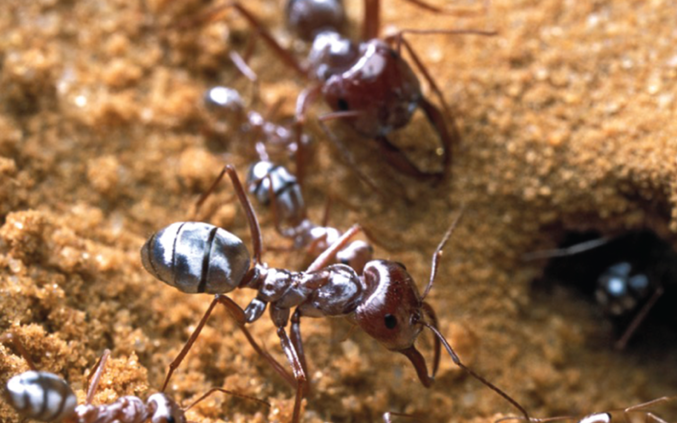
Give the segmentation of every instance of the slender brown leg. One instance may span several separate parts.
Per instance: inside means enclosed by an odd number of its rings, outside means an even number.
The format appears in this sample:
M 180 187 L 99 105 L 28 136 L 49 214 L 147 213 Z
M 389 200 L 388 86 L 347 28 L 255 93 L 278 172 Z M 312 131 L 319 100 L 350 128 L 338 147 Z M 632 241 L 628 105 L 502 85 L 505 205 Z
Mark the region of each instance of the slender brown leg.
M 364 173 L 357 165 L 352 155 L 343 142 L 331 132 L 321 119 L 318 121 L 321 128 L 327 137 L 335 146 L 339 151 L 348 165 L 359 178 L 365 183 L 375 192 L 379 194 L 383 197 L 387 197 L 383 191 L 376 186 L 375 182 Z
M 465 211 L 465 205 L 461 209 L 461 210 L 446 232 L 435 251 L 433 254 L 431 266 L 431 272 L 429 282 L 426 287 L 421 298 L 424 300 L 430 291 L 432 287 L 437 274 L 438 267 L 442 252 L 445 246 Z
M 452 9 L 441 8 L 427 3 L 421 0 L 403 0 L 416 6 L 422 9 L 432 12 L 440 14 L 460 16 L 471 16 L 476 15 L 480 13 L 486 13 L 488 7 L 487 2 L 483 5 L 481 9 L 476 8 L 462 7 L 456 7 Z
M 313 272 L 321 269 L 327 266 L 331 262 L 338 251 L 345 247 L 345 246 L 351 238 L 361 231 L 361 227 L 357 224 L 355 224 L 336 241 L 315 259 L 307 269 L 306 272 Z
M 11 343 L 14 348 L 16 349 L 26 362 L 29 368 L 34 371 L 37 371 L 37 368 L 34 363 L 24 346 L 14 333 L 8 332 L 0 336 L 0 342 L 5 343 Z
M 258 77 L 254 71 L 249 66 L 244 58 L 238 53 L 234 51 L 229 52 L 229 57 L 240 73 L 246 77 L 252 84 L 252 104 L 256 104 L 259 99 L 259 82 Z
M 99 359 L 95 365 L 91 381 L 88 381 L 89 386 L 88 389 L 85 404 L 91 404 L 92 401 L 97 389 L 107 361 L 111 353 L 109 349 L 105 349 L 102 355 Z
M 215 20 L 221 17 L 221 13 L 230 8 L 236 9 L 245 20 L 255 29 L 257 33 L 264 41 L 278 56 L 285 64 L 293 69 L 302 77 L 306 77 L 306 71 L 299 63 L 294 56 L 280 45 L 265 27 L 250 11 L 237 1 L 233 1 L 217 6 L 199 14 L 198 16 L 181 21 L 177 26 L 179 28 L 184 28 Z
M 221 304 L 226 307 L 229 313 L 235 320 L 239 328 L 242 330 L 250 344 L 258 354 L 268 361 L 275 371 L 283 377 L 291 386 L 295 386 L 295 382 L 293 377 L 289 375 L 281 364 L 259 346 L 245 326 L 246 321 L 243 309 L 228 297 L 223 295 L 217 294 L 179 354 L 169 365 L 169 369 L 162 387 L 161 392 L 165 391 L 170 379 L 174 372 L 179 366 L 192 347 L 217 304 Z
M 302 343 L 300 328 L 300 319 L 301 315 L 297 308 L 291 318 L 291 324 L 290 337 L 292 344 L 296 350 L 297 354 L 303 370 L 305 374 L 308 374 L 308 369 L 304 351 Z M 307 395 L 310 389 L 310 380 L 305 385 L 304 396 Z
M 260 399 L 234 391 L 221 388 L 214 387 L 201 396 L 187 407 L 183 409 L 184 412 L 188 410 L 207 398 L 217 392 L 225 393 L 232 396 L 249 400 L 254 401 L 265 406 L 270 407 L 269 403 Z
M 297 384 L 297 388 L 292 418 L 291 423 L 298 423 L 300 418 L 301 403 L 306 389 L 307 377 L 301 362 L 293 344 L 285 331 L 284 327 L 279 327 L 277 333 L 280 339 L 282 348 L 292 368 Z
M 646 402 L 629 407 L 623 410 L 626 421 L 630 421 L 628 413 L 638 411 L 656 404 L 677 400 L 677 396 L 663 396 Z M 650 412 L 646 412 L 646 421 L 654 421 L 658 423 L 667 423 L 665 420 L 654 414 Z
M 262 238 L 259 224 L 251 204 L 241 183 L 234 167 L 230 164 L 225 166 L 207 191 L 196 202 L 194 215 L 198 213 L 197 212 L 205 201 L 211 195 L 225 175 L 228 174 L 233 184 L 235 192 L 245 212 L 249 225 L 252 238 L 254 262 L 257 264 L 261 263 Z
M 400 172 L 416 179 L 423 180 L 434 178 L 438 178 L 444 175 L 447 169 L 444 169 L 440 172 L 428 172 L 420 170 L 415 164 L 410 161 L 408 157 L 396 146 L 389 141 L 387 137 L 383 136 L 379 136 L 374 139 L 380 147 L 383 157 L 388 164 Z M 444 148 L 444 152 L 443 161 L 447 161 L 446 157 L 448 153 L 448 149 Z
M 663 287 L 659 285 L 650 298 L 633 318 L 631 322 L 626 329 L 623 334 L 613 346 L 618 350 L 623 350 L 637 329 L 644 320 L 657 301 L 662 295 L 664 291 Z
M 297 98 L 295 114 L 295 120 L 292 127 L 297 147 L 296 156 L 296 175 L 299 185 L 303 188 L 305 177 L 305 164 L 308 154 L 306 146 L 303 140 L 303 127 L 305 123 L 307 109 L 318 97 L 321 92 L 321 84 L 315 84 L 312 86 L 303 90 Z
M 442 343 L 455 364 L 479 381 L 502 397 L 509 402 L 523 414 L 526 421 L 530 422 L 531 420 L 526 410 L 520 404 L 499 388 L 475 372 L 460 361 L 460 359 L 453 349 L 435 326 L 424 322 L 424 326 L 428 327 Z M 413 359 L 405 353 L 412 362 L 419 372 L 419 376 L 421 375 L 420 371 Z M 424 362 L 422 366 L 426 366 Z
M 380 0 L 364 0 L 364 11 L 362 33 L 362 40 L 370 40 L 378 37 L 380 29 Z

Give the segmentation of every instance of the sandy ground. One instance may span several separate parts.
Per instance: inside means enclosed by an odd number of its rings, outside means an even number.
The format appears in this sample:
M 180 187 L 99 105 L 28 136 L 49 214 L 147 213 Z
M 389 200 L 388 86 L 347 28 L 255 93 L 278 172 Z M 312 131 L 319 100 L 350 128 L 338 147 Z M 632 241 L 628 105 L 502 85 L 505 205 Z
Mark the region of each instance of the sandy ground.
M 569 230 L 592 230 L 611 236 L 633 229 L 650 228 L 674 246 L 677 227 L 676 54 L 675 1 L 492 1 L 489 13 L 466 17 L 431 14 L 395 0 L 387 0 L 383 20 L 388 27 L 497 29 L 498 36 L 412 36 L 412 42 L 452 105 L 463 140 L 453 147 L 453 176 L 437 185 L 414 180 L 375 160 L 379 153 L 367 139 L 352 146 L 359 167 L 389 195 L 380 195 L 365 187 L 313 125 L 308 128 L 317 143 L 305 190 L 311 216 L 319 220 L 328 197 L 334 198 L 330 221 L 340 229 L 359 221 L 375 236 L 378 257 L 402 261 L 421 286 L 428 279 L 431 253 L 463 204 L 466 211 L 443 256 L 439 277 L 429 299 L 438 312 L 442 331 L 468 365 L 511 394 L 534 415 L 542 417 L 623 407 L 677 392 L 677 376 L 674 326 L 653 337 L 644 327 L 627 350 L 613 350 L 614 330 L 594 302 L 561 285 L 532 289 L 546 262 L 521 260 L 524 253 L 554 247 Z M 233 12 L 217 22 L 181 29 L 171 25 L 204 9 L 209 3 L 188 0 L 34 1 L 4 0 L 0 12 L 0 332 L 12 331 L 22 339 L 40 368 L 65 376 L 83 401 L 88 371 L 106 347 L 114 355 L 95 401 L 103 403 L 125 394 L 148 395 L 159 388 L 167 368 L 209 303 L 209 296 L 183 294 L 154 280 L 141 266 L 138 250 L 150 234 L 169 223 L 186 219 L 197 196 L 206 189 L 224 163 L 233 163 L 242 175 L 255 157 L 253 147 L 215 132 L 199 103 L 204 89 L 217 83 L 235 86 L 248 98 L 249 84 L 238 75 L 227 58 L 228 50 L 242 51 L 252 30 Z M 409 362 L 344 324 L 306 318 L 302 324 L 313 389 L 307 401 L 304 422 L 378 421 L 387 410 L 421 414 L 415 421 L 492 421 L 498 413 L 512 414 L 516 411 L 476 381 L 463 375 L 445 355 L 434 387 L 422 388 Z M 192 421 L 288 421 L 294 392 L 253 352 L 225 312 L 218 311 L 174 378 L 169 392 L 184 404 L 216 385 L 270 401 L 271 409 L 243 400 L 217 395 L 187 413 Z M 267 105 L 284 98 L 280 116 L 290 117 L 299 91 L 308 85 L 259 44 L 250 62 L 261 81 L 261 98 Z M 249 241 L 246 222 L 226 183 L 210 202 L 210 221 Z M 437 141 L 421 118 L 404 130 L 398 141 L 421 166 L 434 168 Z M 250 1 L 251 8 L 286 46 L 291 43 L 277 2 Z M 0 347 L 0 383 L 26 369 L 24 361 L 9 348 Z M 266 315 L 250 329 L 271 352 L 283 360 L 274 329 Z M 298 252 L 265 252 L 268 264 L 298 270 L 302 264 Z M 259 210 L 266 246 L 284 245 L 267 210 Z M 361 20 L 360 1 L 348 2 L 352 31 L 357 33 Z M 0 403 L 0 422 L 19 422 L 17 414 Z M 253 292 L 232 292 L 233 299 L 244 306 Z M 350 140 L 358 138 L 336 124 L 335 133 Z M 311 117 L 327 112 L 319 103 L 311 108 Z M 430 339 L 424 336 L 420 346 L 430 356 Z

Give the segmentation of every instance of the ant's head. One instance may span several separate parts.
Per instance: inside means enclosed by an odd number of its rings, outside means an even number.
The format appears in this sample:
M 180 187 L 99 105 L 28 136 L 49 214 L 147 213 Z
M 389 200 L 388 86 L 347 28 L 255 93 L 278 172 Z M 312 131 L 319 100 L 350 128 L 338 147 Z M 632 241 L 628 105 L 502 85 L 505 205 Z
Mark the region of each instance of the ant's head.
M 424 327 L 436 328 L 437 320 L 433 309 L 423 301 L 413 280 L 403 265 L 397 262 L 382 260 L 375 260 L 370 262 L 365 266 L 363 276 L 366 289 L 363 302 L 356 310 L 354 319 L 362 329 L 388 349 L 405 355 L 412 363 L 423 385 L 427 387 L 431 385 L 439 364 L 441 344 L 436 336 L 432 375 L 428 377 L 426 364 L 424 358 L 414 345 L 416 339 Z
M 403 265 L 397 262 L 382 260 L 372 260 L 365 266 L 363 276 L 366 289 L 363 302 L 357 309 L 355 313 L 355 320 L 362 329 L 387 348 L 394 351 L 401 351 L 413 346 L 414 341 L 423 328 L 423 320 L 422 301 L 417 288 L 413 280 Z

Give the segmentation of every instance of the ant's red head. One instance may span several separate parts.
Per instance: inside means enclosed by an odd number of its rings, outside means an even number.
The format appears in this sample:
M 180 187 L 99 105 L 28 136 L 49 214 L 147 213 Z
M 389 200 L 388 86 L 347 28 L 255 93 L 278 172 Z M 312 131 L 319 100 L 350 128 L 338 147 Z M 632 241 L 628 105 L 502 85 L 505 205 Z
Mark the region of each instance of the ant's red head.
M 382 260 L 375 260 L 368 263 L 365 267 L 363 276 L 366 287 L 365 298 L 355 312 L 355 320 L 362 329 L 390 350 L 400 351 L 411 346 L 423 327 L 421 320 L 421 300 L 417 287 L 403 265 L 397 262 Z
M 355 321 L 362 329 L 388 349 L 401 353 L 408 357 L 414 366 L 421 381 L 425 386 L 430 386 L 438 366 L 440 353 L 440 343 L 436 340 L 433 368 L 433 376 L 428 376 L 424 358 L 414 346 L 414 342 L 424 327 L 429 325 L 436 326 L 437 322 L 431 307 L 423 301 L 413 280 L 403 265 L 397 262 L 382 260 L 369 261 L 365 267 L 363 276 L 366 289 L 363 301 L 355 311 Z

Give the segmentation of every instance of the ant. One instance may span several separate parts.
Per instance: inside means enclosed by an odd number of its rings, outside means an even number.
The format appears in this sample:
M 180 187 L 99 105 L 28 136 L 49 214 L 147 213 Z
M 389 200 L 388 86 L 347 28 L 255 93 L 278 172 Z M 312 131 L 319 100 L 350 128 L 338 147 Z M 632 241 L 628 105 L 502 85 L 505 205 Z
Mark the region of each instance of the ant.
M 345 14 L 340 0 L 291 0 L 285 8 L 286 19 L 294 32 L 313 42 L 306 65 L 301 65 L 293 55 L 279 44 L 251 12 L 239 2 L 232 1 L 208 11 L 196 20 L 200 21 L 211 19 L 223 10 L 232 8 L 237 10 L 287 66 L 295 70 L 302 78 L 311 81 L 311 85 L 298 96 L 296 108 L 296 136 L 300 136 L 308 105 L 321 96 L 333 112 L 320 116 L 320 124 L 327 135 L 362 179 L 370 181 L 354 164 L 348 149 L 342 141 L 334 137 L 323 122 L 331 120 L 343 120 L 362 137 L 374 140 L 386 161 L 402 173 L 418 179 L 443 178 L 450 173 L 452 143 L 459 142 L 460 136 L 441 92 L 431 75 L 404 37 L 405 33 L 430 34 L 434 33 L 455 34 L 495 35 L 496 31 L 466 30 L 404 30 L 382 39 L 378 38 L 380 0 L 365 0 L 365 13 L 362 32 L 364 41 L 355 43 L 341 34 Z M 413 163 L 402 150 L 388 139 L 389 134 L 408 125 L 417 109 L 422 110 L 440 140 L 441 171 L 423 171 Z M 423 95 L 418 78 L 409 64 L 402 57 L 400 52 L 402 45 L 408 51 L 414 63 L 438 98 L 443 108 L 444 114 Z M 428 10 L 443 11 L 419 0 L 407 0 Z
M 209 89 L 205 96 L 205 105 L 221 119 L 225 119 L 229 126 L 238 128 L 252 137 L 262 136 L 255 141 L 259 160 L 250 166 L 246 184 L 250 193 L 255 197 L 259 204 L 270 206 L 272 210 L 276 229 L 282 236 L 293 240 L 293 249 L 304 249 L 308 257 L 316 257 L 340 237 L 341 233 L 338 229 L 327 226 L 327 212 L 321 226 L 308 219 L 300 181 L 285 166 L 273 163 L 268 152 L 268 147 L 272 145 L 276 151 L 283 149 L 296 154 L 298 151 L 288 129 L 274 124 L 255 111 L 246 111 L 241 97 L 235 89 L 221 86 Z M 336 256 L 337 262 L 349 265 L 360 274 L 365 264 L 372 259 L 373 249 L 366 241 L 355 240 L 338 252 Z M 220 182 L 218 177 L 197 203 L 195 213 Z M 301 169 L 301 163 L 297 163 L 297 171 Z
M 677 271 L 672 264 L 677 260 L 677 255 L 671 246 L 652 232 L 644 230 L 631 232 L 611 238 L 601 238 L 597 235 L 585 234 L 569 234 L 562 248 L 531 253 L 523 257 L 528 260 L 552 258 L 544 272 L 546 278 L 553 278 L 578 284 L 584 292 L 590 293 L 605 314 L 625 329 L 614 345 L 616 349 L 624 349 L 636 330 L 666 291 L 673 286 L 677 280 Z
M 442 344 L 455 364 L 510 402 L 528 419 L 527 411 L 504 392 L 464 365 L 438 329 L 436 314 L 425 299 L 433 285 L 442 251 L 458 220 L 448 229 L 433 255 L 430 280 L 422 296 L 403 264 L 386 260 L 373 260 L 367 263 L 361 275 L 349 266 L 342 264 L 327 265 L 331 259 L 361 228 L 356 224 L 317 258 L 305 271 L 295 272 L 286 269 L 270 268 L 262 261 L 262 236 L 256 215 L 233 166 L 227 164 L 221 173 L 228 175 L 247 218 L 253 246 L 253 264 L 249 263 L 249 253 L 242 240 L 224 229 L 202 222 L 181 222 L 172 224 L 152 235 L 140 250 L 143 267 L 156 278 L 186 293 L 208 293 L 217 294 L 177 358 L 171 363 L 164 386 L 192 346 L 217 303 L 223 304 L 241 327 L 259 319 L 270 302 L 270 314 L 285 355 L 293 371 L 293 379 L 287 378 L 296 388 L 292 422 L 297 423 L 300 417 L 301 401 L 308 391 L 307 366 L 300 331 L 301 317 L 343 317 L 359 327 L 389 350 L 403 354 L 411 361 L 422 384 L 426 387 L 432 386 L 439 363 Z M 414 342 L 425 327 L 435 335 L 435 349 L 432 371 L 429 376 L 424 356 L 415 348 Z M 258 292 L 244 310 L 224 294 L 239 288 L 250 288 Z M 269 355 L 263 355 L 283 377 L 282 366 Z M 291 338 L 285 328 L 291 319 Z
M 661 403 L 670 402 L 677 400 L 677 396 L 664 396 L 649 401 L 625 408 L 589 414 L 581 418 L 570 416 L 563 416 L 544 418 L 530 418 L 527 422 L 534 423 L 541 423 L 565 420 L 570 420 L 577 419 L 577 423 L 613 423 L 612 412 L 623 412 L 626 421 L 630 422 L 629 413 L 638 412 L 650 407 Z M 667 421 L 655 414 L 649 411 L 644 411 L 645 415 L 646 421 L 654 421 L 658 423 L 667 423 Z M 493 423 L 498 423 L 509 420 L 523 420 L 523 416 L 508 416 L 497 420 Z
M 244 102 L 238 91 L 232 88 L 221 86 L 215 86 L 205 92 L 203 102 L 212 119 L 216 121 L 216 125 L 225 124 L 229 133 L 234 132 L 246 138 L 245 144 L 249 145 L 254 144 L 257 154 L 261 160 L 269 160 L 272 155 L 276 160 L 282 157 L 296 157 L 297 173 L 303 171 L 303 153 L 302 149 L 310 143 L 308 136 L 302 136 L 299 142 L 290 128 L 271 122 L 270 116 L 275 114 L 280 104 L 279 102 L 271 108 L 265 116 L 258 112 L 245 107 Z
M 106 349 L 96 364 L 84 404 L 78 405 L 76 395 L 66 381 L 53 373 L 37 370 L 26 349 L 14 334 L 7 333 L 0 337 L 0 342 L 11 343 L 28 364 L 30 370 L 13 377 L 6 383 L 7 401 L 23 418 L 47 422 L 80 423 L 143 423 L 147 421 L 154 423 L 187 423 L 185 412 L 214 393 L 220 392 L 254 401 L 269 407 L 267 402 L 246 395 L 220 388 L 212 388 L 186 408 L 181 408 L 174 400 L 164 393 L 156 393 L 147 398 L 146 402 L 135 396 L 124 396 L 109 404 L 94 406 L 92 402 L 104 370 L 106 363 L 110 356 L 110 350 Z

